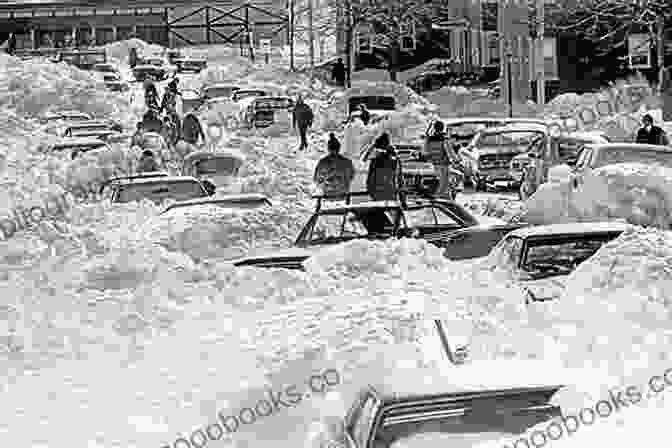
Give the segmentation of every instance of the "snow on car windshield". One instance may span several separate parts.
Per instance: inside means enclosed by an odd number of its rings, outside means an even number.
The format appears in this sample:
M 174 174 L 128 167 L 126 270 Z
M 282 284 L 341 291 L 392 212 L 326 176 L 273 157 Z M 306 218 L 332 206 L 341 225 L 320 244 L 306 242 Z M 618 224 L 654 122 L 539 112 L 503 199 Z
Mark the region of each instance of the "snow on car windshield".
M 535 276 L 556 275 L 565 275 L 570 273 L 581 263 L 593 255 L 605 243 L 615 238 L 619 234 L 601 234 L 603 235 L 582 236 L 569 238 L 529 240 L 526 253 L 522 263 L 523 269 Z
M 220 174 L 234 174 L 236 170 L 240 165 L 240 159 L 233 157 L 220 157 L 199 161 L 196 166 L 198 175 L 222 173 Z
M 159 202 L 166 199 L 171 199 L 178 201 L 193 199 L 201 197 L 205 195 L 199 183 L 195 182 L 167 182 L 163 183 L 139 183 L 127 185 L 120 187 L 118 202 L 124 203 L 128 202 L 139 201 L 143 199 Z
M 537 131 L 508 131 L 504 132 L 501 132 L 489 134 L 485 134 L 481 136 L 478 142 L 480 146 L 528 146 L 534 141 L 544 135 L 543 132 Z

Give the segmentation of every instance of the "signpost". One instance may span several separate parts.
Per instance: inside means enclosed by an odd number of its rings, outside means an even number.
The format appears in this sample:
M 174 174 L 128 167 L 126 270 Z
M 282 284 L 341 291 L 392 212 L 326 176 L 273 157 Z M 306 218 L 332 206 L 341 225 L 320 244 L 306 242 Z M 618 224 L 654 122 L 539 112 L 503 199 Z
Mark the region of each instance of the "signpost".
M 268 64 L 270 59 L 271 47 L 271 39 L 260 39 L 260 50 L 264 55 L 265 53 L 265 60 L 266 64 Z

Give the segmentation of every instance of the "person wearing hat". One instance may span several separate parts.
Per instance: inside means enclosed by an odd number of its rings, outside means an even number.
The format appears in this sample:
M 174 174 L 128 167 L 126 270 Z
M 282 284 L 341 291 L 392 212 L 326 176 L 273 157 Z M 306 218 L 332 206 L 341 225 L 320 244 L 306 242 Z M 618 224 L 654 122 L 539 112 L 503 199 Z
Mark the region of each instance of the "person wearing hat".
M 384 133 L 374 142 L 374 148 L 376 155 L 371 161 L 369 168 L 367 179 L 367 190 L 374 200 L 396 200 L 401 178 L 401 164 L 396 155 L 394 148 L 391 144 L 388 133 Z
M 178 78 L 173 78 L 168 84 L 165 90 L 160 109 L 160 111 L 164 111 L 170 116 L 173 121 L 176 128 L 180 129 L 181 126 L 179 117 L 177 113 L 177 96 L 181 94 L 178 90 Z
M 653 117 L 649 114 L 645 114 L 642 118 L 642 122 L 643 126 L 639 130 L 636 137 L 636 143 L 667 146 L 670 143 L 663 129 L 654 125 Z
M 138 173 L 159 171 L 159 166 L 154 156 L 154 153 L 150 150 L 144 150 L 140 158 L 138 166 Z
M 349 192 L 352 181 L 354 177 L 355 171 L 353 162 L 349 159 L 340 154 L 340 143 L 332 132 L 330 133 L 327 145 L 328 155 L 322 158 L 318 163 L 315 169 L 314 176 L 314 182 L 321 188 L 323 195 L 343 195 Z

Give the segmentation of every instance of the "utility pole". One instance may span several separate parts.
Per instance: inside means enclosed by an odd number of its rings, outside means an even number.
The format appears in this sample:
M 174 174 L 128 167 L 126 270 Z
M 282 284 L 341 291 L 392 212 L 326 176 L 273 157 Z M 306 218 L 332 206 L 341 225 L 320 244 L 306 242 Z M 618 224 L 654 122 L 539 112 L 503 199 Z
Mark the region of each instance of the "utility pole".
M 664 27 L 665 26 L 664 17 L 662 13 L 658 13 L 656 23 L 656 41 L 657 55 L 658 77 L 658 93 L 662 95 L 664 73 L 665 57 Z
M 314 80 L 315 60 L 315 38 L 313 18 L 314 11 L 313 4 L 313 0 L 308 0 L 308 7 L 309 47 L 310 73 L 310 78 L 311 86 Z
M 294 39 L 295 17 L 295 9 L 294 0 L 289 0 L 289 36 L 290 66 L 290 70 L 293 71 L 295 70 Z
M 537 51 L 535 61 L 537 65 L 536 69 L 537 77 L 537 104 L 544 105 L 546 101 L 545 94 L 545 78 L 544 55 L 545 10 L 545 0 L 537 0 L 536 12 L 537 14 Z

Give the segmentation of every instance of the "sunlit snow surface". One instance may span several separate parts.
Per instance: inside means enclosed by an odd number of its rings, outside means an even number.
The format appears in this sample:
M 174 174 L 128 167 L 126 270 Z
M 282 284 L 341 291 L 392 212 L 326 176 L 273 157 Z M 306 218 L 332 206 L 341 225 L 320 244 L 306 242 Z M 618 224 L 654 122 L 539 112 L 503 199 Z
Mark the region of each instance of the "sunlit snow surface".
M 150 204 L 114 205 L 98 201 L 82 205 L 70 198 L 68 213 L 0 242 L 0 330 L 2 373 L 0 441 L 12 447 L 161 447 L 217 421 L 217 413 L 235 413 L 263 397 L 267 386 L 277 391 L 290 384 L 303 385 L 310 374 L 336 368 L 342 381 L 330 391 L 243 427 L 228 440 L 209 441 L 207 446 L 306 446 L 319 424 L 345 412 L 356 389 L 370 381 L 377 381 L 398 366 L 439 365 L 421 339 L 407 338 L 409 327 L 424 326 L 416 316 L 447 318 L 470 346 L 471 362 L 485 361 L 482 372 L 514 377 L 515 372 L 491 364 L 513 359 L 542 360 L 588 371 L 580 377 L 589 404 L 604 396 L 606 385 L 641 384 L 670 366 L 669 305 L 664 291 L 670 291 L 672 240 L 660 230 L 636 230 L 609 244 L 568 279 L 568 291 L 558 303 L 526 309 L 519 289 L 471 266 L 446 260 L 439 249 L 416 240 L 350 243 L 329 249 L 307 263 L 306 272 L 231 268 L 223 259 L 251 249 L 287 247 L 310 214 L 311 171 L 324 146 L 324 135 L 314 136 L 311 144 L 319 151 L 296 152 L 297 138 L 284 132 L 272 137 L 256 131 L 242 137 L 226 131 L 220 144 L 239 148 L 247 156 L 242 191 L 267 193 L 274 207 L 238 213 L 208 208 L 159 215 L 161 209 Z M 116 116 L 131 125 L 142 108 L 128 98 L 109 100 L 101 88 L 75 69 L 32 62 L 24 63 L 2 56 L 0 80 L 11 88 L 2 91 L 2 137 L 6 158 L 0 174 L 3 211 L 25 200 L 37 200 L 48 191 L 60 193 L 73 182 L 109 176 L 102 167 L 123 165 L 123 160 L 71 162 L 63 158 L 43 156 L 35 150 L 44 137 L 31 119 L 54 105 Z M 630 410 L 623 430 L 583 428 L 565 442 L 573 446 L 595 445 L 594 440 L 625 440 L 622 431 L 646 432 L 647 436 L 665 441 L 664 408 L 649 411 Z M 222 72 L 247 82 L 296 83 L 280 70 L 262 71 L 233 58 L 229 66 L 215 66 L 202 77 Z M 479 211 L 495 206 L 475 204 Z M 39 69 L 42 79 L 30 80 Z M 311 95 L 309 101 L 322 101 L 322 97 Z

